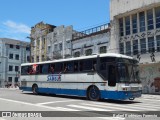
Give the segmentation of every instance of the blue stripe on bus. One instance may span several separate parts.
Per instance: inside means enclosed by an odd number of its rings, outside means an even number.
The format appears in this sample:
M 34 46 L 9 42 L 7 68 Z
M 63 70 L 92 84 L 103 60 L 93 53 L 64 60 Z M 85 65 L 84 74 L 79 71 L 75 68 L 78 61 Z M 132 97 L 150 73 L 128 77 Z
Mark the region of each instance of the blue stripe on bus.
M 131 98 L 141 97 L 141 91 L 134 92 L 128 91 L 129 92 L 123 91 L 106 91 L 102 90 L 100 91 L 101 97 L 102 98 L 118 100 L 123 100 Z M 86 96 L 86 90 L 69 89 L 64 89 L 48 88 L 38 88 L 38 92 L 40 93 L 55 94 L 64 94 L 69 95 L 73 96 L 71 95 L 82 96 Z M 20 89 L 24 91 L 32 91 L 32 88 L 30 87 L 21 87 Z

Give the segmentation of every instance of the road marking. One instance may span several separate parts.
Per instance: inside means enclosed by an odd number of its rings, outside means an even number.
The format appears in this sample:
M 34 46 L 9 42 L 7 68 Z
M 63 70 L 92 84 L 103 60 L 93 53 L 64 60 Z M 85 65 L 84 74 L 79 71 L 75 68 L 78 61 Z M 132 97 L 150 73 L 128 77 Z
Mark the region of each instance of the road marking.
M 63 101 L 53 101 L 49 102 L 37 103 L 37 105 L 43 105 L 47 104 L 60 103 L 71 102 L 76 101 L 80 101 L 78 100 L 67 100 Z
M 137 103 L 133 104 L 115 104 L 105 103 L 93 102 L 90 104 L 93 104 L 94 106 L 94 104 L 106 106 L 107 107 L 109 105 L 113 107 L 114 106 L 115 107 L 126 108 L 130 108 L 128 107 L 133 108 L 137 107 L 135 108 L 139 107 L 138 108 L 146 110 L 146 109 L 151 110 L 157 110 L 155 109 L 159 110 L 160 108 L 160 106 L 158 105 L 153 105 L 156 103 L 150 104 Z M 143 108 L 140 108 L 141 107 Z
M 108 120 L 125 120 L 125 118 L 117 117 L 95 117 L 98 118 Z
M 131 111 L 136 111 L 138 110 L 132 109 L 131 109 L 119 107 L 118 108 L 114 106 L 107 106 L 101 105 L 89 104 L 85 104 L 85 103 L 82 105 L 86 105 L 94 107 L 99 107 L 107 109 L 110 109 L 108 111 L 122 110 Z M 144 110 L 144 109 L 143 108 L 143 110 Z
M 61 107 L 57 107 L 55 108 L 60 109 L 64 111 L 81 111 L 79 110 L 73 109 Z
M 18 103 L 19 104 L 23 104 L 33 106 L 44 108 L 53 110 L 58 111 L 63 111 L 63 110 L 53 107 L 46 106 L 34 104 L 20 101 L 12 100 L 8 99 L 0 98 L 0 100 L 11 102 Z
M 92 110 L 99 111 L 110 111 L 105 109 L 100 108 L 90 107 L 86 106 L 76 105 L 70 104 L 72 105 L 66 105 L 70 107 L 71 107 L 85 109 L 90 110 L 94 111 Z

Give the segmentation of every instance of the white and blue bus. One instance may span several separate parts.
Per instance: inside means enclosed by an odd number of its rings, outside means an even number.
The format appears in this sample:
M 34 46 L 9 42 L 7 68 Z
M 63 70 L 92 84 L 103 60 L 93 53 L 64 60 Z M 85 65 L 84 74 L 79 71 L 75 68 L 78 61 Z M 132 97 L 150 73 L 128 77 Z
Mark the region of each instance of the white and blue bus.
M 79 96 L 84 96 L 91 100 L 107 99 L 122 100 L 128 100 L 126 99 L 132 100 L 137 97 L 141 97 L 142 86 L 139 79 L 138 61 L 130 57 L 124 55 L 112 53 L 108 53 L 104 54 L 80 57 L 74 58 L 64 59 L 49 61 L 34 63 L 26 63 L 21 65 L 21 77 L 20 75 L 21 84 L 20 89 L 24 91 L 32 91 L 36 94 L 40 93 L 53 94 L 57 94 Z

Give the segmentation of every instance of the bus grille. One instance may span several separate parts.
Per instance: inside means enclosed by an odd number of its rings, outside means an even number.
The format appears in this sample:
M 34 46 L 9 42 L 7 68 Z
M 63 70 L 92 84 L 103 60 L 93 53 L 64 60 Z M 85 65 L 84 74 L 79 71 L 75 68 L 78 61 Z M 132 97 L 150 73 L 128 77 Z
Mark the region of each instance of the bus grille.
M 139 87 L 131 87 L 131 91 L 138 91 L 139 89 Z

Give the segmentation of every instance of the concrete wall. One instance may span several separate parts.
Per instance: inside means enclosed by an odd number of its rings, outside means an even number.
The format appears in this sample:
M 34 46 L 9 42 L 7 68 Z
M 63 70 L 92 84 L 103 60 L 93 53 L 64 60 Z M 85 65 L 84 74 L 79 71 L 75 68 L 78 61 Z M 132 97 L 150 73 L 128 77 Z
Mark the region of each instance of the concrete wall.
M 68 46 L 68 41 L 71 45 L 71 42 L 70 42 L 72 39 L 73 28 L 72 26 L 68 26 L 66 27 L 62 25 L 63 26 L 59 26 L 54 29 L 54 31 L 48 34 L 47 35 L 47 55 L 49 59 L 54 59 L 54 56 L 58 55 L 61 56 L 63 57 L 61 58 L 65 58 L 66 55 L 71 55 L 71 48 L 66 47 Z M 62 50 L 59 49 L 59 45 L 62 44 Z M 55 48 L 55 46 L 56 44 L 58 49 Z M 57 53 L 56 54 L 56 55 L 53 54 Z M 49 49 L 50 47 L 50 51 Z
M 73 51 L 72 56 L 75 52 L 80 51 L 81 55 L 85 55 L 85 50 L 90 49 L 92 49 L 93 52 L 91 53 L 99 53 L 99 48 L 102 46 L 107 46 L 108 49 L 108 43 L 110 39 L 110 34 L 109 32 L 107 33 L 103 33 L 96 35 L 95 35 L 88 37 L 76 40 L 72 42 L 72 47 L 73 45 L 72 49 L 72 53 Z M 88 47 L 89 46 L 91 47 Z
M 142 9 L 147 6 L 153 4 L 159 3 L 160 1 L 160 0 L 110 0 L 110 20 L 113 20 L 113 17 L 117 15 L 119 15 L 123 13 L 124 13 L 137 9 Z
M 149 93 L 156 94 L 160 94 L 160 63 L 153 63 L 149 64 L 141 64 L 140 67 L 140 76 L 143 87 L 143 93 Z
M 119 43 L 123 43 L 124 47 L 124 54 L 126 54 L 126 43 L 129 42 L 130 42 L 131 46 L 131 56 L 137 58 L 137 56 L 133 55 L 133 42 L 136 40 L 138 40 L 138 51 L 141 56 L 140 63 L 151 62 L 151 58 L 150 57 L 151 53 L 148 53 L 149 48 L 148 47 L 148 38 L 150 37 L 154 37 L 154 41 L 155 55 L 156 62 L 159 61 L 160 61 L 160 54 L 157 50 L 156 38 L 159 34 L 160 36 L 160 29 L 156 27 L 155 12 L 155 8 L 160 6 L 160 0 L 111 0 L 110 5 L 110 11 L 111 29 L 111 39 L 109 45 L 109 52 L 113 52 L 117 53 L 121 52 L 119 50 L 120 48 Z M 153 11 L 153 23 L 154 29 L 150 30 L 148 30 L 147 12 L 148 9 L 152 9 Z M 145 31 L 141 32 L 140 31 L 140 27 L 139 14 L 140 12 L 144 12 L 145 14 Z M 137 33 L 133 33 L 132 19 L 132 15 L 134 14 L 137 14 Z M 141 54 L 140 38 L 141 39 L 143 39 L 143 37 L 146 41 L 146 49 L 147 53 L 143 54 Z M 129 16 L 130 18 L 130 34 L 126 36 L 125 16 L 126 17 Z M 123 20 L 123 31 L 124 35 L 122 36 L 120 36 L 119 22 L 119 18 L 122 18 Z

